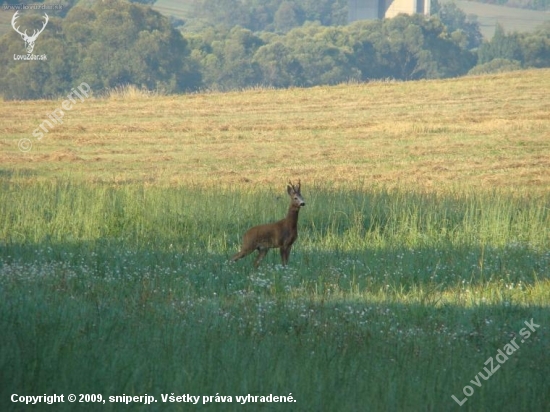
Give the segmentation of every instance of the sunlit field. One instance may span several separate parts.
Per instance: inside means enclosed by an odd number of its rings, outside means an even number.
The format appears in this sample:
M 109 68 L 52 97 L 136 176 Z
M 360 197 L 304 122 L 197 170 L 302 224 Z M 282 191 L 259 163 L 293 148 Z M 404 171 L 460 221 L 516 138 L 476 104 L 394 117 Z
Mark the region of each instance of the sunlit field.
M 548 388 L 550 341 L 550 193 L 550 74 L 548 70 L 454 80 L 406 83 L 378 83 L 292 90 L 256 90 L 171 97 L 121 90 L 83 100 L 39 141 L 31 133 L 61 101 L 3 102 L 0 147 L 0 410 L 46 410 L 45 404 L 26 406 L 11 402 L 12 395 L 101 394 L 101 402 L 55 403 L 55 410 L 127 410 L 109 396 L 154 396 L 154 404 L 132 403 L 136 410 L 245 410 L 342 411 L 386 410 L 545 411 L 550 403 Z M 281 266 L 278 251 L 271 251 L 256 271 L 251 256 L 233 263 L 227 260 L 239 250 L 242 233 L 252 225 L 279 220 L 288 208 L 287 180 L 301 179 L 306 206 L 300 211 L 299 234 L 286 267 Z M 168 396 L 200 395 L 199 403 L 169 402 Z M 33 145 L 26 153 L 18 149 L 20 139 L 29 139 Z M 266 396 L 281 396 L 287 402 L 274 402 Z M 247 406 L 236 397 L 250 395 Z

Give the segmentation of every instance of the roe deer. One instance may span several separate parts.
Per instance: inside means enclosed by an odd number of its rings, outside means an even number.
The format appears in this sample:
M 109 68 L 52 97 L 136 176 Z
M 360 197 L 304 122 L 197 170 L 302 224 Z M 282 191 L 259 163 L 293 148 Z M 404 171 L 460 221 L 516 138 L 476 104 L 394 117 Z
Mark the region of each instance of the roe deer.
M 291 248 L 297 237 L 297 228 L 298 214 L 301 207 L 306 205 L 301 195 L 300 190 L 301 185 L 299 180 L 297 187 L 290 182 L 287 187 L 287 192 L 291 199 L 288 211 L 287 216 L 283 219 L 274 223 L 259 225 L 251 228 L 244 234 L 241 251 L 232 257 L 230 261 L 235 261 L 246 256 L 256 250 L 260 251 L 253 265 L 257 268 L 261 261 L 266 255 L 270 248 L 279 248 L 283 266 L 287 264 Z

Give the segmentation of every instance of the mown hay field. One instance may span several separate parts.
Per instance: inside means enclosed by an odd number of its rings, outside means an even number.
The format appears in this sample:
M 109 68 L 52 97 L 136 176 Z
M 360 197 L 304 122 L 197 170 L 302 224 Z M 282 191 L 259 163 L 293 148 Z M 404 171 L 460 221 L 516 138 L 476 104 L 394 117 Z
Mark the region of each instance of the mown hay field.
M 48 116 L 62 105 L 62 101 L 3 102 L 1 163 L 5 167 L 46 178 L 65 174 L 91 182 L 144 182 L 154 184 L 232 185 L 245 183 L 278 186 L 288 177 L 299 176 L 307 183 L 402 186 L 417 190 L 444 190 L 454 186 L 489 189 L 526 187 L 547 191 L 550 180 L 548 151 L 550 71 L 540 70 L 489 77 L 470 77 L 450 80 L 397 83 L 376 83 L 284 90 L 252 90 L 241 93 L 209 93 L 171 97 L 150 97 L 136 90 L 114 92 L 111 98 L 77 100 L 70 111 L 65 111 L 61 124 L 53 123 Z M 17 149 L 17 141 L 28 138 L 33 147 L 26 154 Z M 39 127 L 46 119 L 51 125 L 46 133 Z M 32 133 L 37 130 L 44 135 L 39 141 Z
M 1 410 L 22 410 L 11 396 L 65 394 L 65 401 L 55 409 L 73 410 L 67 394 L 96 394 L 78 405 L 80 410 L 122 410 L 114 395 L 153 395 L 154 404 L 133 403 L 137 410 L 288 410 L 321 411 L 356 410 L 546 410 L 548 404 L 550 268 L 550 177 L 550 70 L 436 81 L 384 82 L 286 90 L 255 89 L 232 93 L 208 93 L 180 96 L 159 96 L 128 88 L 79 100 L 39 139 L 33 133 L 64 101 L 1 102 L 0 175 L 0 401 Z M 283 218 L 289 203 L 284 189 L 288 180 L 301 179 L 306 206 L 300 211 L 299 234 L 287 267 L 281 267 L 278 253 L 271 252 L 256 271 L 250 257 L 229 264 L 247 227 Z M 170 401 L 171 394 L 200 396 L 197 405 Z

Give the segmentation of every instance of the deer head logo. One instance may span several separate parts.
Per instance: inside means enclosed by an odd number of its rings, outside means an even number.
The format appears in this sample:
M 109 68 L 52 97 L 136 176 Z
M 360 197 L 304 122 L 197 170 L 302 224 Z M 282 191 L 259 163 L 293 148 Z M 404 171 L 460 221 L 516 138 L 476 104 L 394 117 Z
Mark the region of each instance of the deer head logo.
M 31 36 L 27 35 L 27 31 L 23 32 L 19 31 L 19 26 L 15 27 L 16 20 L 19 16 L 17 10 L 12 18 L 11 24 L 13 28 L 17 33 L 21 35 L 22 38 L 25 42 L 25 46 L 27 53 L 31 54 L 33 50 L 36 40 L 40 34 L 44 30 L 49 20 L 48 16 L 45 12 L 45 20 L 41 29 L 39 30 L 34 30 Z

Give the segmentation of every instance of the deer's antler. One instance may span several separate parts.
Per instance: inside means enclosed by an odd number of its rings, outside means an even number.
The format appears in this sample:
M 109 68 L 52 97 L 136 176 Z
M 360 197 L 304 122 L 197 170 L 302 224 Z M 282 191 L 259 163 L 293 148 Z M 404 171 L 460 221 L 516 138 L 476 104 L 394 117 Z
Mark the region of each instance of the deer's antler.
M 295 185 L 289 180 L 288 184 L 294 191 L 299 193 L 300 192 L 301 182 L 299 178 L 297 186 Z
M 15 27 L 16 19 L 20 16 L 18 15 L 19 11 L 16 11 L 12 18 L 11 22 L 13 29 L 23 37 L 28 37 L 25 30 L 25 32 L 23 34 L 20 30 L 19 32 L 19 28 L 20 26 Z
M 18 15 L 19 11 L 16 11 L 12 18 L 12 26 L 16 32 L 20 34 L 25 40 L 34 41 L 38 36 L 45 28 L 49 20 L 49 16 L 45 12 L 45 20 L 43 23 L 43 27 L 39 30 L 34 29 L 32 36 L 28 36 L 27 33 L 27 29 L 26 31 L 22 33 L 19 29 L 20 26 L 15 27 L 16 21 L 16 19 L 20 16 Z
M 35 40 L 38 36 L 45 28 L 49 20 L 49 16 L 45 13 L 44 12 L 45 16 L 45 20 L 43 24 L 43 27 L 38 31 L 34 30 L 32 35 L 31 38 Z
M 19 33 L 25 42 L 26 46 L 27 53 L 32 53 L 34 46 L 36 40 L 39 35 L 45 28 L 49 20 L 49 16 L 45 13 L 45 20 L 43 23 L 43 27 L 39 30 L 34 30 L 32 35 L 28 37 L 26 29 L 24 33 L 19 30 L 19 26 L 15 26 L 18 16 L 19 18 L 18 11 L 12 16 L 12 26 L 17 33 Z

